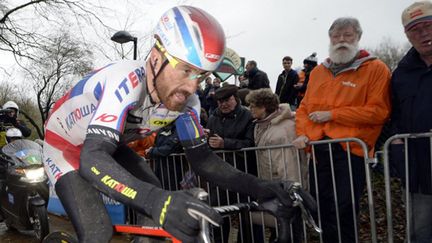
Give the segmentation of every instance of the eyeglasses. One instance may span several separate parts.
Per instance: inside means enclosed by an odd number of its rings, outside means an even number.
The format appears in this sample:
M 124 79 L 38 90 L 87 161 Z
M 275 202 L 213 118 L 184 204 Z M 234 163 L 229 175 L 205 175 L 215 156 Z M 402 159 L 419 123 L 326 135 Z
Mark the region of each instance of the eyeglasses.
M 161 52 L 168 61 L 171 66 L 178 71 L 182 73 L 184 78 L 190 78 L 188 79 L 193 80 L 197 79 L 199 83 L 200 82 L 201 82 L 207 78 L 211 73 L 212 72 L 203 71 L 205 72 L 199 72 L 199 71 L 192 68 L 187 64 L 180 60 L 169 54 L 159 41 L 160 40 L 156 40 L 156 45 L 157 49 Z
M 421 23 L 417 24 L 413 27 L 408 30 L 407 31 L 408 34 L 413 35 L 419 35 L 424 31 L 428 32 L 426 33 L 431 33 L 432 31 L 432 23 L 430 22 L 426 23 Z

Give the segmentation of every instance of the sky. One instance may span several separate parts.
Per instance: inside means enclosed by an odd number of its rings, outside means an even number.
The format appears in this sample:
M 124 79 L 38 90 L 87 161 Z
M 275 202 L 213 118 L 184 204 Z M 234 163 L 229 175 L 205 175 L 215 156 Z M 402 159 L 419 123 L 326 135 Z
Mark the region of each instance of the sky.
M 317 52 L 319 63 L 328 56 L 328 50 L 329 40 L 327 32 L 332 22 L 339 17 L 345 17 L 349 16 L 358 18 L 363 29 L 363 35 L 359 46 L 368 49 L 376 47 L 386 38 L 390 38 L 396 45 L 401 45 L 407 42 L 401 22 L 401 12 L 414 1 L 410 0 L 304 0 L 300 1 L 286 0 L 197 0 L 193 1 L 183 1 L 182 3 L 202 8 L 214 16 L 223 26 L 227 39 L 227 45 L 248 60 L 255 60 L 258 64 L 258 68 L 268 73 L 273 88 L 282 69 L 282 58 L 287 55 L 294 59 L 293 67 L 301 67 L 304 58 L 308 56 L 313 52 Z M 149 2 L 151 6 L 146 6 L 147 17 L 156 19 L 169 7 L 176 5 L 180 1 L 159 1 Z M 130 31 L 138 36 L 140 31 L 133 24 Z M 129 4 L 136 11 L 142 7 L 135 2 Z M 127 5 L 123 5 L 125 9 L 130 9 Z
M 266 72 L 274 89 L 278 74 L 282 71 L 282 58 L 289 55 L 294 59 L 293 68 L 301 67 L 303 59 L 316 51 L 319 62 L 328 56 L 328 50 L 329 40 L 327 32 L 331 24 L 336 18 L 349 16 L 358 18 L 363 29 L 363 35 L 359 46 L 368 49 L 376 47 L 386 38 L 391 39 L 396 45 L 402 45 L 407 42 L 401 23 L 401 12 L 414 1 L 410 0 L 303 0 L 299 1 L 289 0 L 137 0 L 133 1 L 119 0 L 106 0 L 98 3 L 106 3 L 107 8 L 100 13 L 108 24 L 114 30 L 126 30 L 138 37 L 139 47 L 139 56 L 144 57 L 150 44 L 147 37 L 155 25 L 157 20 L 167 9 L 180 3 L 199 7 L 210 13 L 221 23 L 227 37 L 227 46 L 234 50 L 247 60 L 255 60 L 258 64 L 258 68 Z M 110 61 L 101 55 L 96 57 L 95 65 L 103 65 Z M 132 45 L 130 42 L 123 45 Z M 4 64 L 0 60 L 0 65 Z

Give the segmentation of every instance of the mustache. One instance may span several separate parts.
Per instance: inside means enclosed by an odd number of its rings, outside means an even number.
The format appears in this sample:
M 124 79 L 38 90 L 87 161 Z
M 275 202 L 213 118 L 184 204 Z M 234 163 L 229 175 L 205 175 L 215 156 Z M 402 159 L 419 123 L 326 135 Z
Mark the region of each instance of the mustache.
M 338 43 L 336 44 L 335 44 L 331 46 L 331 50 L 333 50 L 333 51 L 343 47 L 343 48 L 347 48 L 347 49 L 351 50 L 357 46 L 355 44 L 343 43 Z

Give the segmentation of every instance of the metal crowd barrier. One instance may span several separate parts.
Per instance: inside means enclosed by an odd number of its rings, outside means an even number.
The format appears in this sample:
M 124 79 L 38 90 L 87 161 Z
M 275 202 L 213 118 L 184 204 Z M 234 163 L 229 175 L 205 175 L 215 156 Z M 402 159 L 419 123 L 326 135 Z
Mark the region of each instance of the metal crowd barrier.
M 351 185 L 351 195 L 353 207 L 353 217 L 355 224 L 355 242 L 360 242 L 358 232 L 358 213 L 354 208 L 354 201 L 352 181 L 351 160 L 350 154 L 352 146 L 359 146 L 363 150 L 367 195 L 367 208 L 362 210 L 368 210 L 370 236 L 368 242 L 377 242 L 377 232 L 375 218 L 373 191 L 371 180 L 371 173 L 369 165 L 377 162 L 373 158 L 369 158 L 367 145 L 359 139 L 354 138 L 323 140 L 311 142 L 310 160 L 304 157 L 304 150 L 297 150 L 291 144 L 261 147 L 246 148 L 235 151 L 216 151 L 216 153 L 233 166 L 247 173 L 255 174 L 266 179 L 291 179 L 294 175 L 304 187 L 309 188 L 307 176 L 308 168 L 308 161 L 313 161 L 313 176 L 315 176 L 315 188 L 317 188 L 315 146 L 329 146 L 329 154 L 333 170 L 332 148 L 337 144 L 343 143 L 347 149 L 348 161 Z M 257 216 L 249 214 L 229 218 L 229 222 L 222 227 L 230 226 L 229 242 L 264 242 L 262 238 L 265 238 L 265 242 L 277 232 L 268 216 L 263 214 Z M 151 161 L 151 166 L 155 169 L 156 175 L 160 178 L 163 188 L 169 190 L 181 190 L 180 182 L 190 168 L 184 154 L 172 154 L 172 155 Z M 212 206 L 235 203 L 244 200 L 250 200 L 250 198 L 221 189 L 198 177 L 197 184 L 208 192 Z M 323 242 L 322 236 L 313 233 L 305 227 L 304 221 L 301 228 L 302 242 Z M 223 236 L 227 229 L 223 228 L 214 232 L 213 238 L 221 239 L 214 242 L 225 242 Z M 337 232 L 341 243 L 341 222 L 337 216 Z M 321 219 L 321 210 L 319 207 L 317 217 L 319 226 L 322 226 Z M 288 167 L 294 163 L 296 172 L 292 172 Z M 271 159 L 278 153 L 278 162 Z M 334 192 L 334 202 L 338 202 L 337 194 Z M 257 157 L 267 159 L 258 161 L 258 167 L 256 161 Z M 335 181 L 335 175 L 332 171 L 333 186 Z M 283 173 L 275 173 L 275 166 L 278 171 Z M 335 211 L 338 217 L 338 206 Z M 289 162 L 287 158 L 295 158 Z M 334 185 L 333 190 L 338 190 Z
M 385 141 L 382 152 L 384 159 L 383 161 L 384 165 L 384 174 L 385 186 L 386 202 L 387 234 L 389 243 L 398 242 L 394 233 L 395 230 L 400 230 L 401 226 L 395 229 L 395 223 L 401 224 L 401 222 L 395 222 L 395 217 L 394 210 L 398 210 L 392 207 L 392 203 L 397 195 L 392 196 L 392 185 L 394 188 L 394 182 L 391 178 L 391 169 L 390 146 L 395 140 L 402 139 L 404 150 L 403 154 L 404 158 L 404 168 L 406 169 L 401 171 L 405 173 L 398 176 L 406 178 L 405 180 L 402 179 L 400 183 L 403 191 L 402 205 L 398 205 L 401 207 L 405 207 L 405 221 L 404 223 L 405 237 L 404 241 L 409 243 L 412 242 L 411 236 L 412 224 L 410 220 L 411 216 L 411 206 L 410 193 L 407 193 L 407 189 L 410 189 L 410 177 L 409 154 L 410 148 L 409 144 L 415 140 L 420 139 L 429 139 L 430 147 L 429 145 L 431 162 L 432 160 L 432 132 L 425 133 L 399 134 L 394 135 Z

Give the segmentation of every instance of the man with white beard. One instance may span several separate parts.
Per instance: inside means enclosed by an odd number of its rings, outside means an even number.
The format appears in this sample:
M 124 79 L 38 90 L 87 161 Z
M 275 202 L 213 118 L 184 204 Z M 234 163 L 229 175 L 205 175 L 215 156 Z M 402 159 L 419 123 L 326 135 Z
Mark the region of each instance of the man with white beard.
M 390 71 L 384 63 L 364 50 L 359 49 L 358 44 L 362 34 L 362 30 L 357 19 L 353 18 L 340 18 L 335 20 L 328 31 L 330 39 L 329 57 L 311 72 L 308 88 L 296 115 L 296 129 L 298 138 L 292 142 L 299 149 L 305 148 L 309 141 L 353 137 L 359 138 L 367 144 L 369 151 L 369 155 L 373 155 L 373 149 L 383 125 L 389 117 L 390 109 L 390 100 L 389 89 Z M 365 162 L 363 149 L 357 143 L 350 143 L 348 149 L 347 143 L 333 143 L 331 147 L 327 144 L 314 146 L 314 154 L 316 159 L 310 162 L 310 178 L 311 194 L 319 198 L 320 218 L 323 229 L 323 241 L 331 243 L 340 242 L 357 242 L 359 235 L 355 232 L 360 198 L 365 184 Z M 352 180 L 349 176 L 352 171 Z M 338 212 L 339 220 L 336 219 Z

